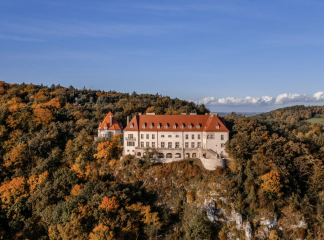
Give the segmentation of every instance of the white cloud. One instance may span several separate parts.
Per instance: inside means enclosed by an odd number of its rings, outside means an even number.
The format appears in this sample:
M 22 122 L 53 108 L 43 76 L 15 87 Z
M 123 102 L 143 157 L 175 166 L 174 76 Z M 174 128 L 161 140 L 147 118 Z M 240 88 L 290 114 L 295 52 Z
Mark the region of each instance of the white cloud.
M 230 97 L 223 98 L 207 97 L 203 99 L 192 101 L 198 104 L 204 104 L 207 106 L 237 106 L 247 107 L 270 106 L 275 106 L 286 105 L 292 103 L 313 103 L 324 102 L 324 92 L 320 91 L 311 96 L 306 94 L 289 93 L 285 93 L 281 94 L 276 97 L 265 96 L 259 97 L 254 97 L 248 96 L 244 98 L 240 98 Z

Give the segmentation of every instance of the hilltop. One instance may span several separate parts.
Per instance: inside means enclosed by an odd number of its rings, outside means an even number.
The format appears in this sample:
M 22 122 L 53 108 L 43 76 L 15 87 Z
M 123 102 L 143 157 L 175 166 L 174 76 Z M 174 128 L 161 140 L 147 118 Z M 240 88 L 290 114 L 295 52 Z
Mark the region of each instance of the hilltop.
M 160 164 L 150 161 L 149 156 L 138 159 L 127 156 L 120 159 L 122 147 L 118 136 L 100 141 L 94 141 L 98 125 L 109 111 L 125 126 L 127 116 L 133 116 L 139 112 L 155 112 L 159 114 L 174 114 L 196 112 L 201 115 L 210 112 L 205 106 L 161 95 L 109 92 L 72 88 L 53 85 L 49 87 L 29 84 L 11 84 L 0 82 L 0 196 L 1 200 L 0 221 L 0 235 L 4 239 L 231 239 L 323 239 L 324 217 L 324 191 L 323 187 L 324 173 L 324 138 L 323 125 L 319 123 L 312 124 L 304 120 L 324 117 L 324 106 L 311 107 L 299 106 L 284 108 L 250 117 L 234 114 L 225 115 L 226 126 L 231 130 L 231 139 L 225 145 L 232 161 L 227 168 L 208 171 L 203 168 L 199 159 L 189 159 L 168 164 Z

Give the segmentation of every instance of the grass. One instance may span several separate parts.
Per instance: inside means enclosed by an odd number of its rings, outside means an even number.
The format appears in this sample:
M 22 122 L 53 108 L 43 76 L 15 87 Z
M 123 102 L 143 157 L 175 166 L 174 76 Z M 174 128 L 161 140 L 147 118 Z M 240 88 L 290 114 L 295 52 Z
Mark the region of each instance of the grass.
M 305 120 L 311 123 L 312 124 L 316 123 L 320 123 L 324 125 L 324 118 L 312 118 L 307 120 Z

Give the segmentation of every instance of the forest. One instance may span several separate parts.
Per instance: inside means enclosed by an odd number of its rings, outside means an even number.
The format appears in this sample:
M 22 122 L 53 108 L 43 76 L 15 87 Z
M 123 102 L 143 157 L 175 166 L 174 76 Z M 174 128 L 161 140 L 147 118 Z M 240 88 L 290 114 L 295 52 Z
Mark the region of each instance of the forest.
M 122 148 L 119 135 L 95 141 L 98 125 L 109 111 L 125 126 L 127 116 L 133 116 L 138 113 L 175 114 L 195 112 L 199 114 L 210 113 L 206 106 L 157 94 L 120 93 L 113 91 L 97 91 L 57 85 L 48 86 L 28 84 L 11 84 L 0 81 L 0 239 L 42 240 L 67 239 L 91 239 L 95 240 L 112 239 L 259 239 L 324 239 L 324 135 L 323 124 L 305 121 L 312 118 L 324 118 L 324 106 L 293 106 L 250 117 L 246 117 L 233 113 L 225 116 L 226 125 L 230 130 L 230 139 L 226 144 L 226 149 L 231 159 L 225 169 L 218 168 L 214 171 L 205 171 L 199 159 L 189 159 L 167 164 L 160 164 L 150 161 L 149 154 L 139 160 L 129 156 L 121 157 Z

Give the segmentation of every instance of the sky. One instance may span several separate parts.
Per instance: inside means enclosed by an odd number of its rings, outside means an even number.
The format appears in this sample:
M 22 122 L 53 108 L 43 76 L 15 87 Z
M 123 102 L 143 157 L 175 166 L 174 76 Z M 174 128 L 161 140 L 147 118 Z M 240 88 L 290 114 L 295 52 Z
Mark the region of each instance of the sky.
M 324 105 L 324 0 L 209 0 L 91 0 L 0 0 L 0 80 L 12 83 L 28 83 L 50 85 L 55 84 L 98 90 L 160 94 L 205 104 L 212 111 L 245 111 L 260 112 L 296 104 L 313 105 Z

